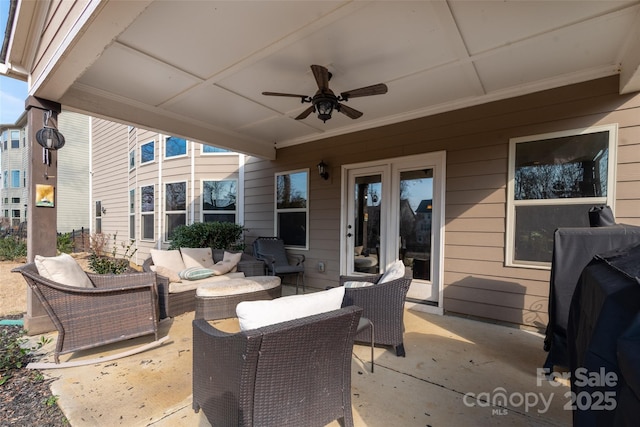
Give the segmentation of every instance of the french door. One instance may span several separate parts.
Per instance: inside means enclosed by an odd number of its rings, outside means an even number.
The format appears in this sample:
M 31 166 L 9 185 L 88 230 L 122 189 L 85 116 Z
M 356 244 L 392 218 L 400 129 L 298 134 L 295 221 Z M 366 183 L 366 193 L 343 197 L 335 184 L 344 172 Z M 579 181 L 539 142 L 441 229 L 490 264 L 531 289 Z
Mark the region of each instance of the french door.
M 445 153 L 441 152 L 360 164 L 345 165 L 343 176 L 342 248 L 343 252 L 341 270 L 343 274 L 354 275 L 383 273 L 390 264 L 401 259 L 405 266 L 405 277 L 412 277 L 412 284 L 407 297 L 409 301 L 439 304 L 441 291 L 443 228 L 444 179 Z

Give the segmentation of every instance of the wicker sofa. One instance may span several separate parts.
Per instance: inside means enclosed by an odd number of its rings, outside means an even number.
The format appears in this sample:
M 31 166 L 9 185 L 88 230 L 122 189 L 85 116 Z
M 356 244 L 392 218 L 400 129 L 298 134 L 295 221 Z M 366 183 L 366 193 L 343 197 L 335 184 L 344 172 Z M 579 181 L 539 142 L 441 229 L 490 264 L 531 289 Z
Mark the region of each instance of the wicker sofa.
M 354 337 L 362 309 L 356 306 L 335 310 L 235 333 L 229 333 L 218 330 L 204 319 L 193 320 L 193 409 L 197 412 L 202 409 L 209 422 L 215 426 L 324 426 L 336 419 L 341 419 L 344 426 L 353 426 L 351 399 L 351 359 Z
M 12 270 L 22 274 L 28 285 L 42 304 L 57 330 L 58 334 L 54 356 L 55 362 L 59 364 L 59 355 L 80 350 L 88 349 L 145 335 L 152 334 L 158 339 L 158 299 L 155 273 L 140 273 L 113 275 L 104 275 L 85 273 L 93 287 L 82 287 L 62 284 L 41 276 L 35 263 L 29 263 Z
M 193 282 L 193 286 L 187 287 L 183 290 L 177 291 L 171 289 L 169 278 L 157 273 L 157 281 L 159 297 L 160 318 L 173 317 L 190 311 L 194 311 L 196 307 L 196 298 L 197 282 Z M 229 278 L 256 276 L 264 275 L 264 263 L 243 252 L 241 258 L 237 265 L 237 272 L 217 277 L 219 279 L 224 277 Z M 143 262 L 143 271 L 152 273 L 154 264 L 151 256 Z M 224 250 L 218 249 L 213 249 L 213 259 L 217 262 L 223 259 Z M 204 279 L 198 282 L 206 283 L 212 280 Z

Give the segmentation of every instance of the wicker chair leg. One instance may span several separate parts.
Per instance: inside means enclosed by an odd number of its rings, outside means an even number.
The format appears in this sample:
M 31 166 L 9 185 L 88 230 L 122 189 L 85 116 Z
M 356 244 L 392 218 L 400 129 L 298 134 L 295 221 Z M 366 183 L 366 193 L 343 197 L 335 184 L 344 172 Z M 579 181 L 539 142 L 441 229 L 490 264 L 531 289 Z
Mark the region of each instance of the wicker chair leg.
M 398 344 L 400 345 L 395 346 L 396 356 L 399 357 L 404 357 L 406 356 L 404 347 L 403 343 Z

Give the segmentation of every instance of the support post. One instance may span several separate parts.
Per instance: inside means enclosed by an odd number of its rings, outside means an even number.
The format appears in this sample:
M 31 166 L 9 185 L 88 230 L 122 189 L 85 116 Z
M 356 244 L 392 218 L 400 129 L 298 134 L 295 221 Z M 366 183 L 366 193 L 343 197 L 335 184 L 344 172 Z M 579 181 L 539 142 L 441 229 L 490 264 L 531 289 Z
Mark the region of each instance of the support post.
M 31 96 L 25 101 L 25 108 L 27 112 L 27 157 L 27 181 L 28 189 L 27 218 L 27 262 L 34 262 L 35 255 L 50 256 L 55 256 L 57 251 L 57 151 L 50 151 L 50 165 L 43 163 L 43 149 L 36 139 L 36 134 L 44 125 L 45 113 L 51 111 L 51 117 L 47 125 L 57 129 L 57 118 L 61 110 L 61 104 Z M 24 327 L 30 336 L 54 330 L 54 326 L 40 302 L 28 287 L 27 292 L 27 307 L 24 319 Z M 55 194 L 53 207 L 36 207 L 36 187 L 39 183 L 53 186 Z

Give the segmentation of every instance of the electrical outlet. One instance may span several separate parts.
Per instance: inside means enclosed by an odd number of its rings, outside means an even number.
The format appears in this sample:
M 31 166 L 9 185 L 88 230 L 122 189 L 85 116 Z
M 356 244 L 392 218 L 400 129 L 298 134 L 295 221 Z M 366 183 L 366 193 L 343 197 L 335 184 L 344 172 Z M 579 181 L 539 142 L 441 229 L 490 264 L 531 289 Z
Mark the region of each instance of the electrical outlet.
M 325 272 L 325 263 L 323 262 L 319 262 L 318 265 L 318 271 L 321 272 Z

